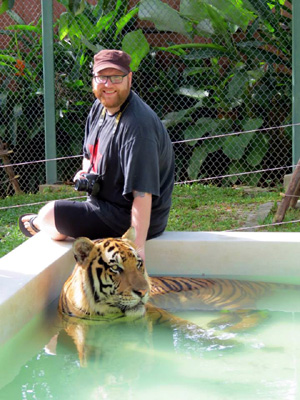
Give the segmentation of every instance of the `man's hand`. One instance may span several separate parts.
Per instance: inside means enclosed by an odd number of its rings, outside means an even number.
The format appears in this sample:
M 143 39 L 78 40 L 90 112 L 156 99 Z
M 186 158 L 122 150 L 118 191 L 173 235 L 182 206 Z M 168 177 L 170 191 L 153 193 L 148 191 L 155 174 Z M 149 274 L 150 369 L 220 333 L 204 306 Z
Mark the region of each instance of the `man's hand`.
M 86 174 L 88 172 L 86 171 L 81 170 L 77 172 L 73 179 L 73 182 L 75 182 L 75 181 L 83 178 L 82 175 L 82 174 Z
M 87 158 L 83 158 L 82 163 L 82 170 L 78 171 L 75 175 L 73 179 L 74 182 L 79 179 L 82 179 L 82 174 L 84 174 L 88 173 L 89 170 L 91 165 L 89 160 Z

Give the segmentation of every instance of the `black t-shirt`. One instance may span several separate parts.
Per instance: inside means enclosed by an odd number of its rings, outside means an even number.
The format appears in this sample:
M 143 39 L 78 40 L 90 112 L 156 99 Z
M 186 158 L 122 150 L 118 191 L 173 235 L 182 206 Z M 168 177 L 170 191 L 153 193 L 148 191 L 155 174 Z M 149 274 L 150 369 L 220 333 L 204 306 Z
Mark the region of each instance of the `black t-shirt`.
M 174 181 L 174 157 L 172 145 L 168 134 L 162 123 L 152 109 L 140 99 L 138 95 L 131 91 L 127 101 L 121 106 L 121 117 L 118 123 L 116 122 L 119 112 L 111 116 L 107 113 L 103 116 L 103 107 L 99 100 L 95 101 L 87 119 L 83 151 L 86 158 L 93 162 L 93 171 L 102 176 L 98 198 L 91 197 L 91 201 L 96 202 L 99 198 L 99 212 L 107 225 L 111 226 L 116 232 L 124 233 L 131 224 L 131 212 L 134 190 L 152 194 L 152 210 L 148 238 L 156 236 L 162 233 L 166 226 L 171 203 L 171 197 Z

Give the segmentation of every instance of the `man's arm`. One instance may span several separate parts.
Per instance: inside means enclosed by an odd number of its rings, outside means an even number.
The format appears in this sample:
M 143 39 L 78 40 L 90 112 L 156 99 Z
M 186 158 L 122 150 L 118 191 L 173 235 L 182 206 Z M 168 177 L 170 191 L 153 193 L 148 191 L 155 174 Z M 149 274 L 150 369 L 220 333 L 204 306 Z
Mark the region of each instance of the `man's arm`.
M 145 244 L 147 236 L 150 223 L 151 212 L 152 202 L 152 194 L 137 191 L 133 191 L 133 196 L 134 198 L 132 206 L 132 218 L 131 225 L 135 228 L 136 234 L 136 238 L 135 243 L 138 247 L 138 252 L 145 262 Z
M 90 166 L 90 160 L 84 157 L 83 156 L 82 165 L 82 170 L 87 172 Z
M 75 175 L 73 179 L 74 182 L 79 179 L 80 179 L 82 174 L 87 172 L 90 166 L 90 160 L 84 157 L 83 156 L 82 165 L 82 170 L 78 171 Z

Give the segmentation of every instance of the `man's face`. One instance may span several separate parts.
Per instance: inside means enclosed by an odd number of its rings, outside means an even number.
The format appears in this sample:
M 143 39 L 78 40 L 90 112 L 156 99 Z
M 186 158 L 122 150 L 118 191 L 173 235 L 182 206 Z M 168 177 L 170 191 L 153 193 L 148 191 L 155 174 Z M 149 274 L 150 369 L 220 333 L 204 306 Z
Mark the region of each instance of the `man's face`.
M 106 83 L 101 83 L 97 84 L 94 78 L 93 81 L 92 86 L 93 88 L 93 92 L 96 98 L 100 100 L 104 107 L 109 111 L 113 112 L 118 110 L 120 106 L 124 103 L 129 94 L 131 85 L 132 77 L 131 71 L 127 76 L 124 77 L 122 83 L 112 83 L 109 78 Z M 125 75 L 122 71 L 112 68 L 108 68 L 103 70 L 94 75 L 101 76 Z

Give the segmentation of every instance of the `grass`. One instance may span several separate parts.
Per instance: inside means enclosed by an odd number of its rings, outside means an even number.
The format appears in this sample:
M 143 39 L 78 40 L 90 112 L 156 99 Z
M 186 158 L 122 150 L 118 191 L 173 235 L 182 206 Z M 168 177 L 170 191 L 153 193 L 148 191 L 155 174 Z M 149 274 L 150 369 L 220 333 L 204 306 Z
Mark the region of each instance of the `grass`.
M 257 221 L 259 225 L 272 223 L 277 207 L 277 203 L 281 202 L 280 189 L 264 190 L 256 188 L 241 187 L 233 188 L 220 188 L 212 186 L 195 184 L 193 185 L 175 186 L 172 205 L 167 230 L 182 231 L 219 231 L 235 229 L 243 227 L 250 213 L 255 213 L 259 206 L 270 201 L 274 204 L 272 211 L 264 221 Z M 21 214 L 38 212 L 44 203 L 35 205 L 32 203 L 46 202 L 54 199 L 76 197 L 77 193 L 70 187 L 63 187 L 59 190 L 53 191 L 49 189 L 43 191 L 43 193 L 23 195 L 8 197 L 0 200 L 0 258 L 27 239 L 20 231 L 18 227 L 18 218 Z M 289 231 L 300 232 L 300 223 L 293 223 L 276 226 L 262 228 L 259 230 L 270 231 Z M 300 209 L 291 209 L 286 213 L 285 221 L 300 220 Z M 9 208 L 15 206 L 20 207 Z
M 37 213 L 42 206 L 47 202 L 55 199 L 75 197 L 77 194 L 74 190 L 70 190 L 70 187 L 63 187 L 61 190 L 53 191 L 48 188 L 41 193 L 35 194 L 17 195 L 3 199 L 0 199 L 0 258 L 22 243 L 27 239 L 20 231 L 18 227 L 18 219 L 20 215 L 28 213 Z M 35 203 L 43 203 L 41 204 L 32 205 Z
M 179 186 L 175 188 L 173 199 L 173 205 L 169 219 L 168 230 L 213 231 L 219 231 L 235 229 L 242 227 L 245 223 L 249 214 L 255 212 L 261 204 L 268 202 L 272 202 L 276 203 L 280 199 L 277 192 L 273 191 L 265 191 L 246 188 L 220 188 L 212 186 L 194 185 L 192 186 Z

